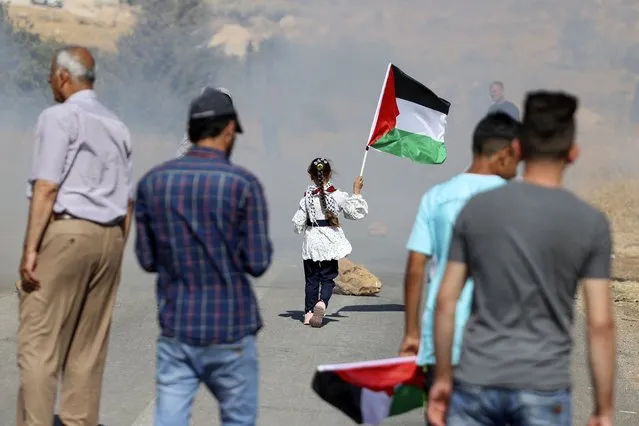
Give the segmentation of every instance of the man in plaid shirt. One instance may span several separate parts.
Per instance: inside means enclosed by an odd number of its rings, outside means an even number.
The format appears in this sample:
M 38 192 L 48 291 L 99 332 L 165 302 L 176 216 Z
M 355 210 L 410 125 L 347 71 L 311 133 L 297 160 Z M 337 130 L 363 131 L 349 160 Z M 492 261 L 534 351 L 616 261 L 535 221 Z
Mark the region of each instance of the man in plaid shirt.
M 142 269 L 157 274 L 157 299 L 161 332 L 157 349 L 157 375 L 156 426 L 188 426 L 192 403 L 200 383 L 204 383 L 219 401 L 222 426 L 252 426 L 256 425 L 258 392 L 258 363 L 256 345 L 256 335 L 262 326 L 257 301 L 247 276 L 258 277 L 265 273 L 271 263 L 272 245 L 269 238 L 267 205 L 261 184 L 253 174 L 232 164 L 229 159 L 237 132 L 243 132 L 230 95 L 222 90 L 207 88 L 190 106 L 188 137 L 195 144 L 183 157 L 171 160 L 154 168 L 141 179 L 137 191 L 136 209 L 137 229 L 136 254 Z

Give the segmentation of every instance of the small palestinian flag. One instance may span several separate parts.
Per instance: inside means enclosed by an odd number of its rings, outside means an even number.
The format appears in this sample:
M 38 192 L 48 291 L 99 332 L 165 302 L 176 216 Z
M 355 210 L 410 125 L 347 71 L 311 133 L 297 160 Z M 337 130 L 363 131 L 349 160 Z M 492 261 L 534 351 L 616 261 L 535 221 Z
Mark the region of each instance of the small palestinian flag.
M 425 401 L 424 376 L 422 369 L 416 365 L 416 357 L 403 357 L 374 361 L 332 365 L 323 365 L 318 367 L 312 382 L 312 388 L 321 398 L 341 411 L 349 417 L 356 423 L 375 426 L 381 424 L 387 417 L 401 414 L 423 406 Z
M 446 160 L 447 154 L 444 138 L 448 115 L 450 107 L 450 102 L 437 96 L 434 92 L 416 80 L 406 74 L 393 64 L 389 64 L 372 127 L 367 148 L 371 147 L 377 150 L 425 164 L 441 164 Z

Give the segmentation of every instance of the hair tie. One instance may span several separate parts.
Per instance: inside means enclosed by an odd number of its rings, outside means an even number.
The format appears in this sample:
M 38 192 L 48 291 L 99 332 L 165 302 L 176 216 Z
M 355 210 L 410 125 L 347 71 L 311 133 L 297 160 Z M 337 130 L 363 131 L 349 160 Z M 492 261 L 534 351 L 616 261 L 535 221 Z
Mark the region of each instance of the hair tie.
M 323 170 L 324 166 L 321 162 L 320 164 L 318 164 L 316 165 L 316 169 L 319 171 Z

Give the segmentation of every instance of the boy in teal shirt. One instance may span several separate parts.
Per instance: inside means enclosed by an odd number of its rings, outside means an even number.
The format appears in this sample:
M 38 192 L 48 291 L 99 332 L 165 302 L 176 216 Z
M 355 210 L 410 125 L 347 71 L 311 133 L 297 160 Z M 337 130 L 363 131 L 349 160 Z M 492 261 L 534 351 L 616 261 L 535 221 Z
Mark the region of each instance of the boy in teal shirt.
M 512 142 L 518 138 L 520 123 L 503 112 L 488 114 L 479 122 L 474 131 L 472 144 L 473 160 L 468 170 L 432 188 L 423 196 L 407 246 L 409 252 L 405 275 L 404 288 L 405 316 L 405 334 L 400 349 L 400 356 L 417 356 L 417 364 L 425 367 L 427 382 L 427 392 L 432 382 L 433 368 L 435 361 L 433 327 L 435 306 L 440 283 L 444 274 L 453 226 L 459 212 L 468 200 L 477 193 L 489 190 L 505 183 L 516 176 L 516 169 L 519 160 L 512 148 Z M 456 325 L 453 352 L 453 365 L 458 364 L 464 328 L 470 312 L 472 300 L 472 281 L 468 280 L 457 305 L 456 316 Z M 426 293 L 426 301 L 420 327 L 419 313 L 422 296 L 425 269 L 429 261 L 434 262 L 433 272 Z

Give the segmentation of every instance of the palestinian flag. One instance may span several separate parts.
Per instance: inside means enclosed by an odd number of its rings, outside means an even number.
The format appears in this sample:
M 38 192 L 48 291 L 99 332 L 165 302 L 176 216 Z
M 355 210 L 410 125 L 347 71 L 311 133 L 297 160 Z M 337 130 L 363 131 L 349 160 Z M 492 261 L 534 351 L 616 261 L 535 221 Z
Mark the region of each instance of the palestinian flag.
M 424 376 L 422 369 L 416 365 L 416 357 L 403 357 L 374 361 L 333 365 L 323 365 L 318 367 L 312 382 L 312 389 L 323 399 L 340 410 L 358 424 L 379 425 L 388 417 L 404 413 L 423 406 L 425 401 Z
M 393 64 L 389 64 L 372 127 L 367 148 L 371 147 L 377 150 L 425 164 L 441 164 L 446 160 L 447 154 L 444 137 L 450 106 L 450 102 L 437 96 L 434 92 L 416 80 L 406 74 Z

